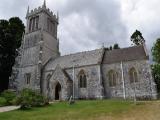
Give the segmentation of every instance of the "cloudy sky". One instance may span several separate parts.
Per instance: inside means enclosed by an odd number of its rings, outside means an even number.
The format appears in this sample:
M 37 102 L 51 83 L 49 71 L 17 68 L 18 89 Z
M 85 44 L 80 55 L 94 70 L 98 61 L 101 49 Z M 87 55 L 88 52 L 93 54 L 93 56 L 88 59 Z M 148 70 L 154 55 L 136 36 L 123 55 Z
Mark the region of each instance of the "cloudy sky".
M 58 34 L 60 41 L 60 50 L 62 54 L 66 54 L 76 52 L 90 50 L 100 48 L 103 44 L 107 47 L 114 44 L 114 43 L 118 43 L 121 47 L 126 47 L 131 45 L 130 38 L 131 34 L 137 29 L 141 31 L 146 41 L 147 46 L 149 51 L 155 41 L 160 35 L 160 2 L 159 0 L 100 0 L 46 0 L 48 6 L 55 14 L 58 10 L 60 18 L 60 22 L 58 30 Z M 25 23 L 25 17 L 28 5 L 29 5 L 31 10 L 43 4 L 43 0 L 0 0 L 1 4 L 0 5 L 0 19 L 7 19 L 13 16 L 19 16 Z

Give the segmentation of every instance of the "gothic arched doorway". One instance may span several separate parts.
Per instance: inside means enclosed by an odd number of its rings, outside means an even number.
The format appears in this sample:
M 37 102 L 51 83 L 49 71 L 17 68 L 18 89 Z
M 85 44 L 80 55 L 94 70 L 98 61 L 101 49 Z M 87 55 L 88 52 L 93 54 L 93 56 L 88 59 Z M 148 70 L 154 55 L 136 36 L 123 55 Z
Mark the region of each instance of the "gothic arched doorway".
M 58 82 L 55 88 L 55 100 L 59 100 L 60 98 L 61 90 L 61 86 Z

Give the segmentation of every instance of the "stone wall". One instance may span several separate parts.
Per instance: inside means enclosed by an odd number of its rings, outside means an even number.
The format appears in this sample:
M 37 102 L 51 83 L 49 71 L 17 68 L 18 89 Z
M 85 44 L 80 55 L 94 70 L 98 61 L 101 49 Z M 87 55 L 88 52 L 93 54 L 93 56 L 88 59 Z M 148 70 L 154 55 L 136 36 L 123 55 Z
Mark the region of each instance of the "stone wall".
M 74 86 L 76 87 L 74 87 L 75 91 L 75 98 L 80 99 L 89 99 L 98 98 L 102 98 L 103 95 L 102 90 L 102 86 L 101 82 L 99 75 L 99 65 L 94 65 L 92 66 L 76 67 L 75 68 L 75 77 L 74 82 L 75 80 L 74 84 L 75 82 Z M 79 83 L 79 73 L 82 69 L 85 73 L 87 78 L 87 87 L 85 88 L 80 88 Z M 73 67 L 72 69 L 68 69 L 66 70 L 70 77 L 71 78 L 73 79 Z
M 36 65 L 32 65 L 34 66 L 29 66 L 21 68 L 19 68 L 19 72 L 16 81 L 15 79 L 17 90 L 19 91 L 23 89 L 24 88 L 30 88 L 35 90 L 39 89 L 40 84 L 39 81 L 36 80 L 37 77 L 35 73 L 37 72 L 38 66 Z M 25 74 L 27 73 L 31 73 L 31 75 L 30 84 L 27 84 L 25 80 Z
M 103 73 L 104 89 L 104 93 L 106 98 L 110 98 L 114 97 L 115 98 L 120 97 L 121 99 L 124 95 L 124 91 L 125 89 L 125 94 L 127 98 L 133 98 L 135 93 L 136 96 L 137 97 L 147 97 L 151 96 L 154 98 L 156 98 L 156 93 L 155 84 L 152 78 L 150 65 L 148 60 L 137 60 L 135 61 L 131 61 L 123 62 L 122 67 L 123 65 L 123 69 L 124 81 L 125 86 L 123 89 L 122 71 L 121 67 L 121 63 L 105 64 L 103 64 L 102 68 Z M 108 73 L 110 70 L 113 70 L 117 72 L 118 74 L 118 80 L 117 78 L 118 83 L 116 86 L 112 87 L 109 86 L 109 82 Z M 129 75 L 129 71 L 133 66 L 136 70 L 138 74 L 138 82 L 134 84 L 135 83 L 130 83 Z M 135 92 L 134 91 L 135 88 Z
M 99 65 L 95 65 L 91 66 L 77 67 L 74 68 L 75 73 L 74 86 L 74 97 L 77 99 L 89 99 L 102 98 L 103 96 L 103 90 L 100 77 L 99 76 Z M 55 71 L 44 71 L 46 72 L 42 75 L 46 77 L 44 78 L 43 76 L 43 84 L 46 83 L 47 77 L 48 74 L 52 74 L 50 81 L 54 81 L 53 77 L 57 76 L 56 81 L 65 81 L 64 75 L 60 73 L 55 73 Z M 79 83 L 79 72 L 82 70 L 84 70 L 87 77 L 87 87 L 85 88 L 80 88 Z M 70 78 L 73 85 L 73 68 L 70 68 L 65 70 L 68 76 L 68 78 Z M 70 91 L 67 92 L 71 94 L 69 95 L 72 95 L 73 89 L 72 84 L 68 85 L 68 88 L 64 90 L 65 93 L 67 89 Z M 43 85 L 44 93 L 45 94 L 46 94 L 45 92 L 46 90 L 45 85 Z M 62 95 L 62 98 L 67 99 L 66 97 Z M 53 95 L 52 98 L 53 100 L 54 98 L 54 94 L 50 93 Z M 62 82 L 62 86 L 66 87 L 65 86 Z M 52 87 L 54 88 L 53 91 L 54 93 L 54 89 L 56 88 Z M 71 90 L 70 88 L 69 90 L 69 86 L 70 86 Z M 70 97 L 68 96 L 67 96 L 68 98 Z M 50 84 L 52 84 L 51 82 Z M 66 83 L 68 84 L 70 83 Z

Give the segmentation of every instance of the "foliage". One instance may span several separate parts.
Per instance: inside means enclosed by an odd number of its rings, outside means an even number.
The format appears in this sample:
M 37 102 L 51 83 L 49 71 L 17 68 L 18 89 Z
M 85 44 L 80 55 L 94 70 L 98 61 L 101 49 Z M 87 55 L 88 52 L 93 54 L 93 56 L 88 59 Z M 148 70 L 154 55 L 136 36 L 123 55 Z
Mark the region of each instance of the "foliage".
M 157 86 L 157 90 L 159 94 L 160 92 L 160 64 L 155 64 L 151 66 L 152 70 L 152 74 L 154 79 Z
M 12 67 L 13 66 L 15 61 L 15 57 L 18 55 L 17 50 L 20 46 L 21 45 L 22 35 L 24 31 L 24 25 L 21 20 L 17 17 L 12 17 L 14 18 L 10 18 L 7 22 L 7 20 L 0 20 L 0 73 L 1 77 L 0 84 L 0 92 L 8 88 L 9 76 L 11 75 Z
M 41 94 L 30 89 L 26 89 L 28 88 L 24 89 L 20 92 L 20 94 L 17 98 L 16 103 L 17 105 L 21 105 L 21 109 L 27 109 L 33 107 L 35 107 L 44 106 L 47 102 L 46 98 L 41 95 Z
M 159 37 L 156 41 L 156 42 L 152 48 L 152 53 L 153 59 L 156 63 L 160 64 L 160 39 Z
M 120 49 L 119 45 L 116 43 L 114 45 L 106 48 L 106 50 L 109 50 L 107 51 L 115 49 Z
M 152 48 L 152 52 L 153 60 L 155 63 L 156 64 L 152 65 L 152 73 L 155 81 L 157 85 L 157 90 L 159 94 L 160 92 L 160 39 L 159 37 L 156 41 L 156 42 Z M 160 97 L 160 95 L 157 96 Z
M 143 37 L 141 32 L 137 30 L 131 35 L 131 38 L 130 38 L 132 42 L 136 45 L 140 45 L 144 43 L 145 41 Z
M 4 97 L 0 97 L 0 107 L 7 105 L 7 101 Z
M 119 45 L 116 43 L 115 45 L 114 43 L 113 49 L 120 49 Z
M 6 90 L 2 92 L 1 96 L 4 98 L 5 98 L 6 102 L 6 105 L 12 105 L 12 100 L 16 98 L 16 93 L 10 90 Z

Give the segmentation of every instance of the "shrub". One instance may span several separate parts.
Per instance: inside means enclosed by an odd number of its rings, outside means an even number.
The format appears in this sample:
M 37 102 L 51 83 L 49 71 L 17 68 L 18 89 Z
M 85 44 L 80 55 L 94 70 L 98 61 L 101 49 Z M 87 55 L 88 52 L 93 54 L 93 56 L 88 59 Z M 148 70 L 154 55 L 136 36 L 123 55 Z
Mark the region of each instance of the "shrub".
M 46 105 L 47 102 L 46 101 L 45 97 L 41 95 L 41 94 L 30 89 L 23 89 L 20 93 L 20 94 L 17 98 L 16 103 L 17 105 L 21 105 L 21 109 L 28 109 L 32 107 L 37 107 Z
M 0 107 L 7 105 L 7 101 L 4 97 L 0 97 Z
M 6 99 L 6 105 L 12 105 L 12 101 L 15 97 L 16 99 L 16 93 L 10 90 L 4 90 L 6 91 L 2 92 L 1 96 Z

